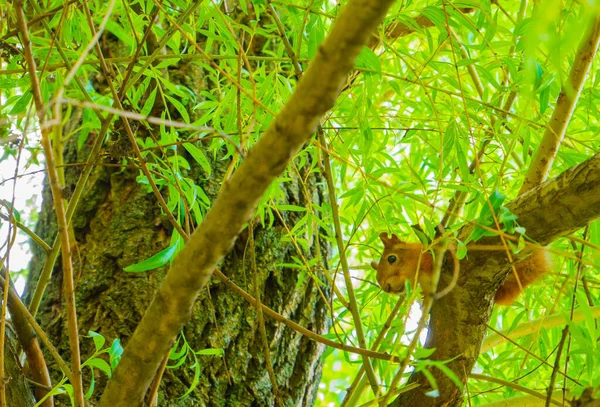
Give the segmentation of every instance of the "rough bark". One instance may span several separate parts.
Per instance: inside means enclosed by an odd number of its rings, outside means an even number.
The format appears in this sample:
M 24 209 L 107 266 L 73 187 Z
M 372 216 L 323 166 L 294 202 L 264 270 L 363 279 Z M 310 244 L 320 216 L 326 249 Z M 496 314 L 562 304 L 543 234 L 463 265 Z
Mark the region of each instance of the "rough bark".
M 453 360 L 446 365 L 465 383 L 478 357 L 492 311 L 494 294 L 510 271 L 510 265 L 504 252 L 474 252 L 461 262 L 460 276 L 456 287 L 447 295 L 434 303 L 431 313 L 426 347 L 436 349 L 431 358 L 437 360 Z M 527 236 L 542 245 L 546 245 L 563 236 L 567 235 L 600 217 L 600 154 L 573 168 L 518 197 L 507 205 L 511 212 L 517 215 L 519 224 L 525 227 Z M 448 377 L 438 370 L 432 370 L 439 387 L 440 396 L 436 398 L 430 397 L 425 394 L 430 387 L 426 378 L 421 374 L 413 374 L 410 381 L 422 384 L 420 388 L 403 394 L 394 401 L 390 406 L 457 406 L 462 404 L 464 394 Z M 444 267 L 439 287 L 445 287 L 451 279 L 452 271 L 449 267 Z M 501 245 L 500 239 L 488 237 L 480 240 L 480 244 Z M 463 240 L 470 234 L 473 226 L 467 226 L 461 232 L 459 238 Z M 525 251 L 516 256 L 516 260 L 528 255 Z
M 73 224 L 77 242 L 73 255 L 77 279 L 77 301 L 81 336 L 92 330 L 104 335 L 109 343 L 118 337 L 125 346 L 165 274 L 165 268 L 142 273 L 125 273 L 122 268 L 147 258 L 168 246 L 172 228 L 160 211 L 153 196 L 136 181 L 136 172 L 98 166 L 74 217 Z M 213 280 L 201 294 L 193 309 L 192 318 L 182 331 L 193 350 L 224 348 L 225 357 L 198 356 L 200 381 L 188 397 L 180 399 L 195 379 L 192 356 L 181 368 L 167 370 L 160 387 L 158 406 L 188 406 L 275 405 L 275 396 L 266 370 L 264 352 L 255 309 L 217 280 Z M 262 300 L 266 305 L 313 331 L 323 334 L 327 332 L 329 323 L 325 299 L 319 296 L 313 279 L 308 278 L 298 287 L 298 271 L 277 265 L 291 262 L 296 250 L 284 239 L 286 232 L 281 223 L 276 222 L 271 229 L 256 227 L 254 233 L 259 289 Z M 284 406 L 311 405 L 314 401 L 321 372 L 322 346 L 267 318 L 265 322 L 272 362 Z M 68 360 L 68 342 L 61 290 L 63 273 L 57 264 L 38 314 L 40 322 L 62 355 Z M 219 268 L 247 292 L 255 293 L 251 273 L 246 230 Z M 203 182 L 207 175 L 195 168 L 190 174 L 211 198 L 215 198 L 229 161 L 214 160 L 212 178 Z M 44 190 L 44 202 L 36 232 L 48 242 L 52 242 L 56 231 L 49 191 Z M 292 181 L 282 184 L 286 196 L 285 203 L 302 206 L 309 204 L 298 179 L 292 176 Z M 323 240 L 311 239 L 309 258 L 319 255 L 323 260 L 315 269 L 320 280 L 327 281 L 317 270 L 326 270 L 330 245 Z M 325 196 L 319 185 L 325 184 L 318 174 L 307 174 L 302 170 L 301 176 L 308 180 L 311 204 L 323 205 Z M 87 151 L 78 151 L 71 142 L 66 149 L 65 162 L 77 162 L 87 155 Z M 31 278 L 34 282 L 46 256 L 34 248 Z M 98 400 L 107 379 L 96 371 L 96 392 L 92 400 Z M 84 361 L 94 350 L 91 339 L 82 339 L 82 354 Z M 76 168 L 67 171 L 67 184 L 73 184 L 79 174 Z M 47 356 L 56 382 L 61 376 L 51 358 Z M 292 228 L 297 219 L 294 215 L 285 215 L 286 224 Z M 57 405 L 69 405 L 67 399 L 58 397 Z M 329 287 L 322 286 L 321 290 L 329 297 Z M 84 370 L 85 384 L 89 379 L 89 371 Z M 32 285 L 26 295 L 31 295 Z
M 34 397 L 31 384 L 26 381 L 26 376 L 19 361 L 19 352 L 16 345 L 15 335 L 9 325 L 6 332 L 5 345 L 5 358 L 4 362 L 5 372 L 5 378 L 3 378 L 6 388 L 6 401 L 8 406 L 13 407 L 32 407 L 35 403 L 35 397 Z
M 161 357 L 173 343 L 176 334 L 189 319 L 192 307 L 201 289 L 205 286 L 217 264 L 230 249 L 245 223 L 249 221 L 253 211 L 260 198 L 298 150 L 313 134 L 320 119 L 333 105 L 342 84 L 371 33 L 383 18 L 391 4 L 389 0 L 370 1 L 366 0 L 351 0 L 344 8 L 291 97 L 260 139 L 252 148 L 232 177 L 224 185 L 207 215 L 175 259 L 169 271 L 130 340 L 120 363 L 108 384 L 99 405 L 104 407 L 141 405 L 142 397 L 161 361 Z

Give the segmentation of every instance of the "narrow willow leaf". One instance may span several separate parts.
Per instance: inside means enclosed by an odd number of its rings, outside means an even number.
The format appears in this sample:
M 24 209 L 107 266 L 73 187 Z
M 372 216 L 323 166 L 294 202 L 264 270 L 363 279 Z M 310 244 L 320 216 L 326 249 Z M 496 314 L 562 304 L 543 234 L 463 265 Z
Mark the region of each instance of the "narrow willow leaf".
M 185 123 L 190 123 L 190 119 L 189 114 L 187 110 L 181 102 L 174 98 L 169 96 L 170 95 L 165 95 L 166 98 L 170 101 L 180 114 L 182 118 Z
M 448 160 L 450 154 L 454 147 L 456 140 L 458 136 L 458 126 L 455 122 L 451 122 L 448 126 L 444 134 L 444 140 L 443 151 L 442 149 L 444 160 Z
M 173 245 L 147 259 L 135 264 L 125 267 L 123 270 L 127 272 L 142 272 L 150 270 L 155 269 L 164 265 L 173 258 L 177 248 L 177 245 Z
M 457 387 L 457 388 L 462 389 L 463 385 L 461 381 L 457 375 L 449 368 L 443 363 L 435 363 L 434 366 L 441 370 Z
M 203 151 L 191 143 L 182 143 L 183 146 L 196 162 L 200 165 L 207 175 L 209 178 L 211 174 L 211 165 L 209 161 L 206 157 Z
M 308 58 L 313 59 L 317 51 L 319 45 L 323 40 L 325 36 L 325 30 L 323 24 L 318 16 L 311 16 L 311 20 L 315 19 L 311 26 L 309 22 L 310 31 L 310 35 L 308 37 Z
M 18 115 L 22 114 L 26 112 L 27 107 L 31 101 L 33 96 L 30 90 L 28 90 L 22 94 L 12 108 L 9 113 L 11 115 Z
M 199 382 L 200 372 L 200 367 L 197 359 L 194 353 L 191 354 L 193 355 L 195 360 L 194 364 L 189 367 L 193 369 L 194 369 L 194 377 L 188 389 L 179 399 L 182 399 L 188 396 L 197 386 Z
M 355 66 L 358 68 L 363 68 L 375 71 L 376 73 L 381 74 L 381 64 L 379 59 L 375 52 L 368 47 L 364 46 L 361 52 L 356 60 Z
M 211 348 L 209 349 L 203 349 L 195 352 L 197 356 L 198 355 L 204 355 L 219 356 L 223 356 L 225 351 L 221 348 Z
M 140 112 L 140 114 L 144 116 L 148 116 L 152 109 L 153 108 L 157 92 L 157 87 L 155 87 L 146 100 Z
M 91 375 L 90 380 L 89 387 L 84 396 L 86 400 L 89 400 L 93 394 L 95 387 L 95 374 L 93 369 L 91 369 Z
M 550 89 L 551 88 L 547 87 L 545 89 L 541 91 L 539 96 L 540 110 L 540 114 L 543 114 L 546 110 L 548 108 L 549 100 Z

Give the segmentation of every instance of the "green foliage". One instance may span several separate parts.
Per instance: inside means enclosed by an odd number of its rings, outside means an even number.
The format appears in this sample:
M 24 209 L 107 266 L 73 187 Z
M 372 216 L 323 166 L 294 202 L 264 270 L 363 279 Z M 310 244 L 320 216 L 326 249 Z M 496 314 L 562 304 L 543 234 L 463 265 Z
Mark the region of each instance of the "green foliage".
M 89 400 L 92 396 L 95 390 L 95 380 L 96 370 L 100 371 L 110 378 L 113 371 L 117 366 L 123 352 L 119 339 L 113 340 L 111 346 L 104 348 L 106 340 L 101 334 L 90 330 L 87 337 L 92 339 L 95 347 L 95 352 L 82 364 L 82 368 L 86 366 L 89 370 L 90 377 L 89 386 L 85 394 L 85 398 Z M 63 377 L 43 399 L 36 403 L 35 407 L 41 405 L 48 397 L 63 394 L 67 394 L 71 400 L 71 405 L 73 405 L 73 387 L 67 383 L 67 378 Z M 106 354 L 108 357 L 108 363 L 105 358 L 101 357 Z
M 398 300 L 380 291 L 368 263 L 379 258 L 383 246 L 377 237 L 380 232 L 396 233 L 406 241 L 430 240 L 456 193 L 467 194 L 466 204 L 447 232 L 452 235 L 470 220 L 488 228 L 476 227 L 467 241 L 457 243 L 458 258 L 469 256 L 466 244 L 489 234 L 499 220 L 507 233 L 527 233 L 503 205 L 517 196 L 563 87 L 571 97 L 574 93 L 567 80 L 578 44 L 598 7 L 598 3 L 550 0 L 532 2 L 520 13 L 521 2 L 460 1 L 399 1 L 371 45 L 365 47 L 333 110 L 320 122 L 327 145 L 321 145 L 317 138 L 305 146 L 259 202 L 254 216 L 266 229 L 294 217 L 282 241 L 295 249 L 290 262 L 275 265 L 295 273 L 298 286 L 313 275 L 321 259 L 308 255 L 314 239 L 336 244 L 332 224 L 340 222 L 367 346 L 372 346 Z M 82 120 L 56 146 L 75 136 L 77 151 L 85 151 L 101 133 L 109 146 L 130 143 L 118 117 L 108 117 L 107 109 L 117 106 L 106 81 L 122 82 L 132 61 L 130 82 L 121 100 L 139 123 L 134 138 L 149 172 L 142 171 L 138 157 L 128 149 L 97 163 L 116 166 L 135 166 L 139 171 L 137 180 L 151 194 L 155 185 L 180 226 L 193 228 L 201 223 L 215 196 L 291 95 L 299 78 L 294 66 L 307 67 L 340 11 L 340 3 L 319 1 L 240 1 L 234 13 L 227 13 L 219 2 L 201 2 L 192 16 L 171 30 L 189 2 L 171 1 L 163 12 L 152 1 L 118 1 L 105 32 L 119 41 L 103 46 L 116 77 L 104 78 L 95 53 L 87 56 L 64 95 L 79 102 L 64 105 L 63 123 L 81 113 Z M 508 334 L 524 323 L 575 308 L 586 313 L 583 322 L 568 322 L 570 347 L 567 390 L 576 396 L 587 386 L 598 387 L 598 332 L 592 308 L 599 302 L 597 249 L 600 245 L 600 222 L 592 223 L 586 236 L 579 230 L 573 237 L 588 240 L 581 269 L 592 289 L 583 294 L 573 241 L 565 238 L 553 244 L 554 272 L 526 290 L 512 307 L 495 308 L 489 325 Z M 2 161 L 15 160 L 20 150 L 18 141 L 4 141 L 15 135 L 24 140 L 28 168 L 41 162 L 37 125 L 30 114 L 33 94 L 18 38 L 0 33 L 0 134 Z M 65 82 L 69 67 L 94 36 L 80 7 L 64 7 L 30 30 L 32 48 L 39 70 L 43 102 L 48 105 Z M 553 361 L 561 336 L 561 327 L 539 329 L 481 354 L 475 370 L 484 375 L 503 378 L 544 392 L 553 368 L 539 359 Z M 552 177 L 598 153 L 596 137 L 599 130 L 600 74 L 592 68 L 551 171 Z M 421 347 L 411 356 L 406 353 L 419 319 L 419 291 L 407 286 L 406 298 L 377 349 L 411 361 L 400 383 L 405 384 L 411 368 L 424 373 L 436 390 L 433 371 L 439 369 L 455 382 L 458 377 L 442 362 L 433 362 Z M 362 364 L 361 357 L 329 348 L 325 351 L 319 405 L 339 405 Z M 340 217 L 334 220 L 330 203 L 290 204 L 281 185 L 294 185 L 307 194 L 306 173 L 323 173 L 323 160 L 330 160 Z M 339 250 L 331 258 L 329 276 L 346 300 L 335 297 L 331 304 L 332 329 L 326 338 L 358 346 L 356 323 L 345 304 L 349 292 L 342 281 Z M 182 333 L 169 356 L 172 370 L 185 364 L 195 375 L 184 397 L 196 388 L 203 356 L 221 356 L 222 349 L 192 350 Z M 110 375 L 121 353 L 119 342 L 106 349 L 103 336 L 90 332 L 97 352 L 83 364 L 92 372 L 87 398 L 94 392 L 94 371 Z M 471 405 L 479 405 L 521 394 L 512 388 L 472 379 L 468 384 Z M 127 272 L 143 272 L 168 264 L 184 244 L 176 230 L 168 248 L 123 269 Z M 374 359 L 375 373 L 385 391 L 392 384 L 398 365 Z M 164 52 L 150 63 L 148 44 L 138 45 L 148 29 L 156 43 L 165 39 Z M 104 17 L 107 1 L 87 1 L 96 26 Z M 268 6 L 274 6 L 286 31 L 282 36 Z M 52 0 L 44 4 L 44 11 L 64 6 L 63 0 Z M 42 13 L 40 1 L 32 1 L 29 18 Z M 73 391 L 64 379 L 55 388 L 55 393 Z M 404 24 L 406 35 L 394 38 L 394 24 Z M 0 6 L 14 19 L 10 2 L 0 0 Z M 367 389 L 358 399 L 364 403 L 374 398 Z M 102 134 L 102 120 L 110 119 L 107 135 Z M 288 40 L 293 57 L 281 38 Z M 152 129 L 147 117 L 156 119 Z
M 179 397 L 183 399 L 193 391 L 198 385 L 200 377 L 201 365 L 200 367 L 201 361 L 198 356 L 215 356 L 222 357 L 224 353 L 223 349 L 219 348 L 203 349 L 196 351 L 193 350 L 188 343 L 183 333 L 182 333 L 172 348 L 169 355 L 169 361 L 174 361 L 175 364 L 166 366 L 170 369 L 175 369 L 187 363 L 194 373 L 194 376 L 188 388 L 184 394 Z

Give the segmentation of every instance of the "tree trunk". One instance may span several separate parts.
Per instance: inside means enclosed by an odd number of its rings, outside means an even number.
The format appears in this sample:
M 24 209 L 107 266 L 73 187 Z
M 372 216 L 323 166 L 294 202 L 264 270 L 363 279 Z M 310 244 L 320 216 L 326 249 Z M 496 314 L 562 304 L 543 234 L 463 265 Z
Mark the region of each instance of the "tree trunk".
M 33 393 L 32 385 L 26 381 L 24 372 L 19 361 L 19 351 L 16 342 L 15 334 L 8 323 L 5 338 L 5 358 L 4 362 L 5 376 L 4 382 L 6 393 L 6 401 L 8 406 L 13 407 L 32 407 L 35 403 L 35 399 Z
M 76 243 L 73 247 L 73 259 L 76 276 L 76 296 L 80 336 L 91 330 L 104 335 L 109 345 L 116 337 L 126 344 L 163 278 L 167 266 L 143 273 L 124 273 L 123 268 L 148 258 L 169 246 L 172 227 L 161 211 L 154 196 L 136 181 L 137 171 L 98 165 L 93 173 L 72 222 Z M 159 392 L 159 406 L 188 406 L 277 405 L 266 365 L 264 347 L 256 309 L 214 278 L 196 304 L 192 320 L 182 332 L 192 350 L 223 348 L 225 357 L 198 355 L 196 368 L 191 352 L 182 366 L 166 370 Z M 292 256 L 299 257 L 281 221 L 275 215 L 272 227 L 254 226 L 254 254 L 246 229 L 220 267 L 224 274 L 251 294 L 255 296 L 254 277 L 263 303 L 288 318 L 320 334 L 326 333 L 329 325 L 327 310 L 330 289 L 321 271 L 326 270 L 330 247 L 314 228 L 316 238 L 306 236 L 309 247 L 303 254 L 307 259 L 318 258 L 312 276 L 281 265 L 293 263 Z M 272 367 L 282 404 L 286 406 L 310 406 L 314 402 L 321 373 L 321 357 L 324 347 L 267 318 L 265 325 Z M 65 360 L 69 357 L 68 332 L 61 292 L 63 274 L 58 260 L 37 317 Z M 286 203 L 305 207 L 308 198 L 319 207 L 325 203 L 322 178 L 306 166 L 299 173 L 309 189 L 304 191 L 299 175 L 288 174 L 292 181 L 281 184 Z M 212 164 L 212 174 L 208 181 L 200 169 L 194 168 L 188 174 L 213 200 L 230 161 L 214 160 Z M 49 188 L 44 188 L 44 203 L 35 232 L 50 244 L 57 233 Z M 35 248 L 26 298 L 28 302 L 46 257 Z M 86 150 L 78 152 L 73 141 L 65 150 L 65 162 L 80 162 L 88 159 Z M 82 361 L 94 352 L 93 340 L 82 338 Z M 107 378 L 96 372 L 96 389 L 93 398 L 98 400 Z M 74 185 L 79 174 L 75 166 L 66 172 L 67 185 Z M 293 212 L 283 215 L 286 226 L 291 228 L 300 217 Z M 47 355 L 55 383 L 62 376 L 51 358 Z M 84 368 L 84 381 L 87 389 L 90 375 Z M 257 262 L 254 269 L 250 258 L 253 254 Z M 182 397 L 190 387 L 195 387 L 186 397 Z M 180 336 L 179 350 L 184 342 Z

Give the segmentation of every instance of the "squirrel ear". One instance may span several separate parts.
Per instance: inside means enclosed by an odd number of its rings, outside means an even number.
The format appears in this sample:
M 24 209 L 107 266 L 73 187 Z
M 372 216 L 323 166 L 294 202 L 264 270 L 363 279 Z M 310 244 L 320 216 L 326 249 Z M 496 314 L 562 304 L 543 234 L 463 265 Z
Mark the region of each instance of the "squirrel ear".
M 403 242 L 394 234 L 391 235 L 391 238 L 389 238 L 387 233 L 381 233 L 379 236 L 383 243 L 385 248 L 387 248 L 391 247 L 396 244 L 401 243 Z

